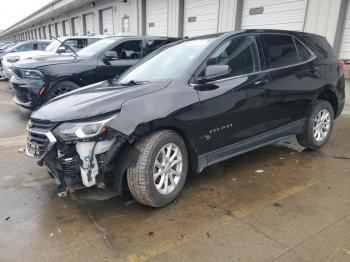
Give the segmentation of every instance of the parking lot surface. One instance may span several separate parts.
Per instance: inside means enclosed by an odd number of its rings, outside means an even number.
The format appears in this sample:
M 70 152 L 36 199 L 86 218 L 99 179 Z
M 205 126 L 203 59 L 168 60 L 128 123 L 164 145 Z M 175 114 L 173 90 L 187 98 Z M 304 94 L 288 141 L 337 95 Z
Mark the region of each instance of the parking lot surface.
M 79 196 L 59 198 L 57 188 L 44 169 L 39 167 L 23 152 L 27 117 L 16 108 L 11 101 L 11 92 L 7 82 L 0 82 L 0 230 L 0 261 L 212 261 L 350 261 L 350 115 L 344 114 L 336 121 L 333 134 L 328 144 L 320 151 L 297 151 L 281 146 L 269 146 L 212 166 L 199 175 L 194 175 L 189 178 L 181 195 L 175 202 L 164 208 L 156 209 L 140 205 L 127 196 L 115 197 L 106 201 L 92 201 Z

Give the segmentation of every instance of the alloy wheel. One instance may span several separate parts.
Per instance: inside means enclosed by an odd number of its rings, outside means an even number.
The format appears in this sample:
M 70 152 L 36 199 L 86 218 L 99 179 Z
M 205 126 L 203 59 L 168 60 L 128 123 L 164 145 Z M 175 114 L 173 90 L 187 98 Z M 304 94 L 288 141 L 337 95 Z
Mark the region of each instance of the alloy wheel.
M 323 109 L 319 111 L 315 119 L 313 127 L 313 134 L 316 141 L 321 142 L 326 138 L 329 132 L 331 121 L 330 113 L 327 109 Z
M 182 154 L 180 148 L 176 145 L 172 143 L 164 145 L 158 153 L 155 162 L 153 170 L 153 177 L 154 183 L 156 188 L 159 193 L 164 195 L 169 194 L 174 191 L 178 184 L 180 180 L 182 173 L 183 165 Z

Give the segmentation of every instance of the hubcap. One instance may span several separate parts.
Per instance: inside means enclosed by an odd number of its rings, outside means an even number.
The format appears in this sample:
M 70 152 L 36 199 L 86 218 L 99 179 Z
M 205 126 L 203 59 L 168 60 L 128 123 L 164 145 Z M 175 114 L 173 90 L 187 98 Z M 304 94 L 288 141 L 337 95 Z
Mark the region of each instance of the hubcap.
M 319 142 L 323 141 L 327 136 L 329 131 L 330 127 L 331 120 L 329 111 L 327 109 L 323 109 L 319 111 L 315 119 L 314 125 L 313 128 L 313 132 L 315 140 Z
M 183 166 L 182 157 L 181 151 L 178 146 L 172 143 L 169 143 L 162 147 L 157 156 L 155 162 L 153 170 L 153 178 L 155 186 L 160 194 L 169 194 L 175 189 L 179 182 L 182 174 L 182 170 Z

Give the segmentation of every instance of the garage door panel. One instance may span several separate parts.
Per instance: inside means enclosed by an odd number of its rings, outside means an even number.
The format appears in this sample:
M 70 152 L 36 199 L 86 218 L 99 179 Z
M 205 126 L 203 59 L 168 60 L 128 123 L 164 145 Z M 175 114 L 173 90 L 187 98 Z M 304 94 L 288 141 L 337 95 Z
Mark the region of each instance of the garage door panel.
M 254 0 L 244 0 L 244 4 L 243 8 L 251 8 L 259 6 L 259 2 L 260 4 L 260 6 L 266 6 L 279 5 L 283 4 L 284 5 L 292 3 L 305 2 L 307 2 L 307 0 L 264 0 L 260 1 Z
M 209 34 L 217 32 L 218 19 L 219 5 L 219 0 L 185 0 L 184 13 L 184 36 L 196 36 L 204 34 Z
M 101 14 L 102 18 L 102 34 L 109 35 L 113 34 L 114 33 L 113 16 L 113 12 L 112 8 L 107 8 L 109 9 L 102 10 Z
M 93 16 L 92 14 L 88 14 L 84 16 L 85 24 L 85 26 L 86 34 L 90 34 L 93 33 L 94 29 L 93 28 Z
M 297 22 L 301 22 L 303 21 L 305 16 L 301 13 L 298 11 L 292 11 L 288 12 L 285 12 L 285 18 L 282 20 L 284 24 L 287 23 L 292 22 L 290 23 Z M 270 24 L 268 25 L 279 24 L 281 23 L 281 18 L 280 16 L 276 16 L 276 14 L 266 14 L 265 16 L 264 14 L 264 19 L 268 21 L 262 24 Z M 245 24 L 245 26 L 257 25 L 261 24 L 261 17 L 258 15 L 253 15 Z
M 168 28 L 168 0 L 146 0 L 146 34 L 149 35 L 166 36 L 167 34 Z
M 264 14 L 276 13 L 285 12 L 285 10 L 293 11 L 297 11 L 304 10 L 306 6 L 306 1 L 303 1 L 301 6 L 301 2 L 296 2 L 283 4 L 271 5 L 264 5 Z M 249 14 L 249 10 L 252 8 L 245 8 L 244 10 L 243 8 L 242 15 L 244 16 L 248 16 Z
M 342 39 L 340 47 L 340 50 L 339 57 L 343 59 L 350 59 L 350 9 L 350 2 L 348 1 L 347 11 L 344 23 L 344 27 L 343 32 Z
M 303 29 L 307 6 L 307 1 L 305 0 L 298 1 L 288 0 L 289 1 L 283 0 L 274 1 L 268 0 L 246 0 L 243 2 L 242 21 L 242 29 L 253 28 L 285 29 L 290 30 L 302 31 Z M 258 8 L 263 6 L 263 12 L 260 14 L 251 14 L 249 13 L 252 8 Z
M 296 31 L 301 27 L 303 26 L 303 23 L 289 23 L 285 24 L 281 24 L 265 25 L 257 25 L 251 26 L 248 28 L 255 29 L 270 29 L 285 30 L 289 30 Z

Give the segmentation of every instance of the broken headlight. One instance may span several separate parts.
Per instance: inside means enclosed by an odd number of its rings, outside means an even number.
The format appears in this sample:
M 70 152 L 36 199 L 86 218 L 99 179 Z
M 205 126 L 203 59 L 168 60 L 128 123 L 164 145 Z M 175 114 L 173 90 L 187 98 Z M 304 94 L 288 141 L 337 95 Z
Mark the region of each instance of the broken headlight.
M 53 133 L 63 140 L 65 141 L 69 141 L 81 139 L 86 139 L 94 137 L 99 135 L 105 132 L 106 130 L 105 126 L 108 122 L 114 118 L 114 116 L 107 119 L 102 120 L 93 122 L 80 122 L 72 123 L 74 122 L 64 123 L 60 125 L 56 128 L 54 129 Z

